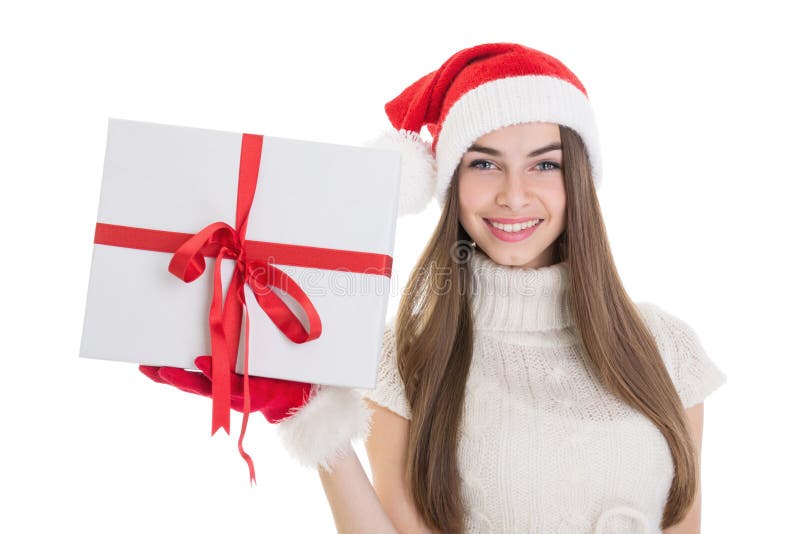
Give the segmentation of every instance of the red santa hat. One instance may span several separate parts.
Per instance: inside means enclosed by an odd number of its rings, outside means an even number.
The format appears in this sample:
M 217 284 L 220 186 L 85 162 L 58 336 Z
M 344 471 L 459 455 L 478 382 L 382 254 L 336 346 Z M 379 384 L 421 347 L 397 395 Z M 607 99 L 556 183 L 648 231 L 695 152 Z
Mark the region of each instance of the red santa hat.
M 571 128 L 580 135 L 588 151 L 595 186 L 599 188 L 601 175 L 597 128 L 586 90 L 576 75 L 557 59 L 538 50 L 512 43 L 490 43 L 464 49 L 451 56 L 440 68 L 422 77 L 385 105 L 385 111 L 394 129 L 373 142 L 373 146 L 399 150 L 403 154 L 399 207 L 399 214 L 417 213 L 425 208 L 433 195 L 443 207 L 450 181 L 464 154 L 474 141 L 488 132 L 510 125 L 536 121 L 557 123 Z M 419 134 L 424 125 L 433 138 L 431 143 L 426 142 Z

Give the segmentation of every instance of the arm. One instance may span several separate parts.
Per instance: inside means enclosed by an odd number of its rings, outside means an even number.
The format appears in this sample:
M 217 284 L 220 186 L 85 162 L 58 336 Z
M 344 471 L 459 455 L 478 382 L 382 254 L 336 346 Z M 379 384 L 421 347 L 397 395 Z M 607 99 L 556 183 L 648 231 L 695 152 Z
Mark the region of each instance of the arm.
M 328 472 L 322 468 L 318 470 L 322 484 L 331 508 L 338 533 L 356 533 L 396 534 L 397 531 L 383 508 L 357 456 L 351 445 L 345 455 L 338 459 L 333 466 L 332 472 Z
M 665 530 L 663 534 L 699 534 L 701 526 L 701 493 L 700 474 L 698 471 L 698 490 L 697 495 L 689 511 L 684 519 L 679 523 Z M 697 450 L 698 460 L 698 468 L 700 463 L 702 440 L 704 405 L 702 402 L 691 407 L 686 410 L 690 431 Z
M 374 487 L 370 482 L 357 456 L 351 446 L 344 456 L 338 459 L 330 472 L 320 467 L 318 471 L 336 523 L 338 533 L 374 533 L 434 534 L 421 520 L 408 493 L 403 474 L 405 462 L 409 421 L 368 399 L 363 399 L 372 411 L 371 430 L 365 443 L 373 475 Z
M 375 491 L 392 522 L 402 534 L 440 534 L 425 525 L 414 504 L 404 475 L 410 422 L 403 417 L 369 400 L 364 400 L 373 411 L 372 430 L 365 444 L 372 472 Z

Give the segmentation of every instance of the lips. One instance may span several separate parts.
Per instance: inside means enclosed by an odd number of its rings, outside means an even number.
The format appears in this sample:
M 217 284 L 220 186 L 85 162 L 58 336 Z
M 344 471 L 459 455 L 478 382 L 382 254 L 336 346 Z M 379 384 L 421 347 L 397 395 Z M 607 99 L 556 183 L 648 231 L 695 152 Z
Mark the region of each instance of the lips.
M 515 232 L 507 232 L 493 226 L 488 218 L 483 220 L 491 233 L 498 239 L 504 242 L 518 242 L 527 238 L 535 232 L 537 228 L 543 224 L 543 221 L 526 229 Z

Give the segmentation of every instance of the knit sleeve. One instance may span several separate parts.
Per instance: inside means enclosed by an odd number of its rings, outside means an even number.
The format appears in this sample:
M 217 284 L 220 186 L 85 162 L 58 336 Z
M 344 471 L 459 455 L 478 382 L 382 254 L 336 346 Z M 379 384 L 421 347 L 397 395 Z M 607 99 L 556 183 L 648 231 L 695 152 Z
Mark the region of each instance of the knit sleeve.
M 394 323 L 390 322 L 385 329 L 375 389 L 361 389 L 362 395 L 380 405 L 385 407 L 407 419 L 411 418 L 409 406 L 405 394 L 404 384 L 397 368 L 396 341 L 394 330 Z
M 707 355 L 696 332 L 683 320 L 669 313 L 652 303 L 637 304 L 645 320 L 653 333 L 665 364 L 685 408 L 688 408 L 704 401 L 706 397 L 727 381 L 726 375 Z

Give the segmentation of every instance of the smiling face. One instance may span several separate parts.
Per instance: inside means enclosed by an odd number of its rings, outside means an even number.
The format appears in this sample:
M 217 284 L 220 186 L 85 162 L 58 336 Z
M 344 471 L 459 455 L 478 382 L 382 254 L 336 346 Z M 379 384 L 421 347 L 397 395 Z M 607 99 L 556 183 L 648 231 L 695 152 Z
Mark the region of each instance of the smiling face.
M 536 268 L 552 265 L 556 256 L 557 239 L 566 228 L 566 196 L 562 166 L 561 138 L 558 125 L 553 123 L 532 122 L 505 127 L 491 132 L 477 139 L 463 156 L 458 168 L 459 204 L 459 221 L 478 247 L 498 264 Z M 541 219 L 535 226 L 528 226 Z

